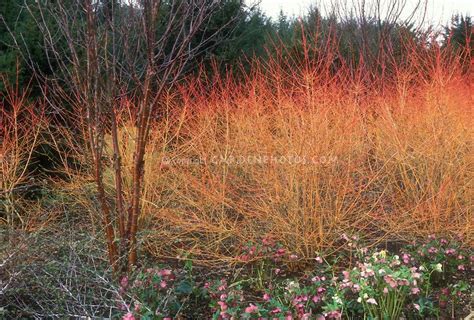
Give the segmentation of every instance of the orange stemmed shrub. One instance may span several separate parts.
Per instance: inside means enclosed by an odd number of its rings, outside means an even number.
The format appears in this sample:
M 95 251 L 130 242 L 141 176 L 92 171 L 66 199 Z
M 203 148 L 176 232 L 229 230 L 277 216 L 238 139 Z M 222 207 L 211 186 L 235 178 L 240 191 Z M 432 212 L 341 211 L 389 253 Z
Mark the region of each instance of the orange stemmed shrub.
M 244 244 L 267 235 L 293 250 L 300 261 L 309 261 L 321 250 L 338 251 L 337 241 L 342 233 L 357 233 L 376 244 L 385 241 L 410 240 L 433 233 L 462 234 L 466 242 L 473 243 L 469 236 L 472 228 L 472 111 L 473 102 L 469 86 L 469 76 L 456 57 L 435 45 L 418 47 L 407 42 L 403 58 L 399 61 L 389 59 L 382 74 L 366 65 L 357 66 L 341 63 L 337 69 L 327 59 L 335 53 L 297 59 L 286 60 L 277 55 L 264 63 L 256 61 L 250 74 L 238 80 L 232 76 L 208 78 L 204 76 L 192 77 L 164 97 L 160 114 L 156 116 L 145 158 L 145 179 L 140 222 L 145 228 L 141 240 L 149 252 L 163 257 L 175 257 L 187 253 L 204 263 L 237 262 L 235 255 Z M 125 189 L 130 190 L 134 137 L 132 126 L 136 105 L 125 99 L 119 116 Z M 111 165 L 105 173 L 108 188 L 112 192 L 114 184 Z

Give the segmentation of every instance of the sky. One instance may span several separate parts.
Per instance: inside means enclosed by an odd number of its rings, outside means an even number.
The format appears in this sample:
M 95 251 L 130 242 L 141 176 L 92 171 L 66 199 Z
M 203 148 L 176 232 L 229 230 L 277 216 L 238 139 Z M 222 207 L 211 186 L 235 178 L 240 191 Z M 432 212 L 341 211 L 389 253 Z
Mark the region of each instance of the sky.
M 458 13 L 474 15 L 474 0 L 428 0 L 427 17 L 427 22 L 434 25 L 443 24 L 443 25 L 450 21 L 452 14 Z M 260 6 L 267 15 L 274 18 L 278 17 L 281 8 L 288 15 L 300 15 L 311 4 L 317 2 L 314 0 L 261 0 Z M 332 2 L 345 2 L 352 3 L 353 0 L 316 0 L 323 6 L 327 6 Z M 413 5 L 418 1 L 416 0 L 406 0 L 408 6 Z

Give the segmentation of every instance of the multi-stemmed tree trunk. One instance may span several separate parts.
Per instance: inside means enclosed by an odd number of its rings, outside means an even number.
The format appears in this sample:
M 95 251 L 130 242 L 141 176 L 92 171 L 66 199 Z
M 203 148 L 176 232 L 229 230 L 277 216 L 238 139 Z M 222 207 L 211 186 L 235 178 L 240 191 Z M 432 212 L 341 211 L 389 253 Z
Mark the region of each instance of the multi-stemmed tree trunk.
M 35 18 L 45 36 L 46 48 L 50 63 L 56 65 L 60 71 L 54 78 L 44 78 L 59 99 L 47 97 L 51 103 L 71 106 L 83 127 L 84 139 L 87 143 L 97 187 L 97 195 L 104 225 L 110 263 L 114 271 L 119 273 L 129 270 L 137 263 L 137 244 L 138 220 L 140 216 L 145 154 L 152 118 L 158 109 L 164 92 L 172 87 L 182 75 L 189 61 L 195 58 L 222 30 L 227 29 L 233 21 L 229 21 L 211 35 L 206 29 L 210 18 L 224 1 L 210 0 L 172 0 L 168 1 L 152 0 L 134 1 L 124 4 L 116 0 L 99 1 L 87 0 L 73 0 L 66 6 L 63 1 L 29 7 L 30 12 Z M 124 170 L 120 156 L 122 151 L 117 118 L 121 108 L 121 101 L 124 96 L 133 101 L 136 133 L 131 190 L 125 190 L 123 182 Z M 114 170 L 115 187 L 114 206 L 110 205 L 103 178 L 103 172 L 106 165 L 105 134 L 110 134 L 112 138 L 112 163 Z M 208 35 L 196 38 L 198 32 Z

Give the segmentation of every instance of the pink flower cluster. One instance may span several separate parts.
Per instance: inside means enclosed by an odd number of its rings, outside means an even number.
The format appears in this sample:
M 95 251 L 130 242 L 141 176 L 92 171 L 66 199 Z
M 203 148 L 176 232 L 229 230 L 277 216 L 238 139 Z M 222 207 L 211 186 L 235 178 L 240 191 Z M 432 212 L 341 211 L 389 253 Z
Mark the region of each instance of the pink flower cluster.
M 296 254 L 288 252 L 272 239 L 269 237 L 264 237 L 260 243 L 251 245 L 246 247 L 242 247 L 242 253 L 238 257 L 239 260 L 243 262 L 248 262 L 253 260 L 264 259 L 271 259 L 275 262 L 277 262 L 285 259 L 285 257 L 290 261 L 298 260 L 299 257 Z
M 221 279 L 216 282 L 210 283 L 205 283 L 204 287 L 208 292 L 212 300 L 217 300 L 217 310 L 213 310 L 219 313 L 219 319 L 230 319 L 231 315 L 228 313 L 228 309 L 236 305 L 243 300 L 242 292 L 231 289 L 228 287 L 226 279 Z M 248 313 L 253 313 L 258 311 L 258 309 L 253 309 L 257 306 L 252 305 L 250 309 L 246 308 L 251 312 Z
M 355 235 L 354 235 L 350 237 L 346 234 L 344 232 L 341 236 L 341 239 L 347 242 L 347 246 L 350 248 L 356 248 L 359 240 L 359 237 Z

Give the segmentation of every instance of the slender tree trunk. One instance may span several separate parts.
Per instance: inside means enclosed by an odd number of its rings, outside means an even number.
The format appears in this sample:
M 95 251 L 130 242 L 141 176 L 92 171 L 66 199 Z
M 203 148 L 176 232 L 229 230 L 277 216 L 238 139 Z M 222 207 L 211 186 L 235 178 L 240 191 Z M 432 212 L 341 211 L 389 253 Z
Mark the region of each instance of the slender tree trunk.
M 142 113 L 138 123 L 136 142 L 134 155 L 132 193 L 132 206 L 129 218 L 129 229 L 127 240 L 128 238 L 129 248 L 128 265 L 129 271 L 137 263 L 137 241 L 136 237 L 138 228 L 138 217 L 140 216 L 141 208 L 141 200 L 142 186 L 144 174 L 144 158 L 147 139 L 147 130 L 150 108 L 148 100 L 149 95 L 146 93 L 141 111 Z M 149 80 L 145 82 L 149 83 Z
M 105 191 L 102 178 L 102 167 L 100 158 L 96 159 L 95 168 L 95 177 L 97 185 L 98 198 L 101 208 L 103 219 L 103 221 L 106 233 L 106 238 L 108 250 L 108 255 L 110 264 L 115 272 L 117 271 L 117 260 L 118 256 L 117 247 L 115 241 L 115 234 L 113 226 L 109 207 L 107 203 Z

